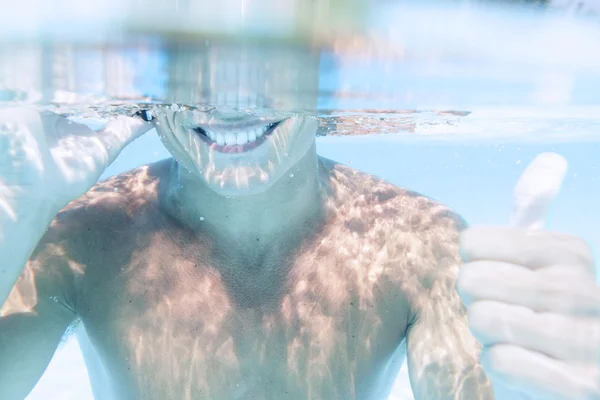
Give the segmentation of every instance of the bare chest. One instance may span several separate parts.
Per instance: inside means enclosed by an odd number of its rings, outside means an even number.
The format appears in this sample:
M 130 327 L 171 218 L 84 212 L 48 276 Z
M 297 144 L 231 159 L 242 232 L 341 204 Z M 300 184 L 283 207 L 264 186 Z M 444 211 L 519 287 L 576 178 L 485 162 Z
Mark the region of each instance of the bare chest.
M 132 252 L 131 259 L 107 276 L 90 279 L 80 312 L 94 344 L 113 372 L 123 398 L 150 399 L 272 399 L 289 398 L 334 399 L 371 398 L 390 377 L 386 376 L 387 366 L 403 338 L 408 318 L 408 306 L 401 297 L 389 295 L 390 290 L 375 261 L 358 264 L 347 256 L 320 249 L 313 249 L 296 255 L 288 274 L 271 279 L 260 274 L 232 277 L 211 266 L 209 258 L 193 258 L 163 245 L 160 252 L 149 248 Z

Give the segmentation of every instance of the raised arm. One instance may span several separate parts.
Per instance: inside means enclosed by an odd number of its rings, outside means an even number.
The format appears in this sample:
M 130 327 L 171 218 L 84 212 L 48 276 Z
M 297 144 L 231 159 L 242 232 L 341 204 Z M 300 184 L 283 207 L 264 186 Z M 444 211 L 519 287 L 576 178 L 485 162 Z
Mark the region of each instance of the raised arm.
M 89 190 L 97 181 L 106 168 L 127 144 L 153 127 L 139 118 L 120 117 L 107 123 L 102 131 L 96 132 L 84 125 L 74 123 L 61 116 L 47 112 L 41 113 L 33 108 L 0 108 L 0 304 L 6 299 L 31 254 L 54 217 L 63 207 Z
M 50 225 L 56 214 L 68 203 L 82 195 L 92 187 L 105 169 L 131 140 L 149 130 L 152 126 L 139 119 L 120 117 L 108 123 L 101 132 L 96 132 L 83 125 L 73 123 L 58 115 L 40 112 L 32 108 L 0 108 L 0 305 L 0 396 L 2 400 L 23 399 L 34 386 L 47 366 L 65 331 L 75 318 L 73 306 L 73 284 L 76 266 L 70 264 L 65 249 L 69 228 L 68 223 Z
M 64 242 L 59 239 L 61 229 L 53 227 L 43 238 L 29 260 L 0 310 L 0 386 L 3 400 L 24 399 L 33 388 L 45 370 L 69 325 L 75 321 L 73 285 L 76 271 L 72 269 L 65 255 Z M 33 233 L 39 226 L 31 225 Z

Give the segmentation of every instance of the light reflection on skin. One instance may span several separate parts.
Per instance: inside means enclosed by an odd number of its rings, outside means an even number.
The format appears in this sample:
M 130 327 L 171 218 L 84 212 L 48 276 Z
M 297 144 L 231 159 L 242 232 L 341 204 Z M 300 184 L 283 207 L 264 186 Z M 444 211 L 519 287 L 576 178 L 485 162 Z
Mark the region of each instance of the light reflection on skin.
M 224 104 L 211 111 L 164 108 L 155 109 L 160 136 L 175 158 L 112 177 L 66 207 L 55 220 L 1 312 L 24 313 L 45 302 L 75 309 L 112 378 L 119 398 L 172 399 L 298 398 L 325 399 L 381 398 L 389 388 L 402 362 L 402 352 L 395 353 L 410 328 L 419 331 L 409 339 L 411 374 L 419 379 L 421 392 L 434 398 L 488 398 L 488 386 L 476 362 L 479 348 L 469 332 L 465 315 L 454 286 L 459 264 L 458 235 L 462 222 L 448 209 L 426 198 L 317 156 L 315 142 L 316 125 L 307 113 L 306 97 L 283 89 L 312 82 L 319 64 L 300 62 L 300 54 L 265 55 L 217 47 L 198 56 L 184 53 L 173 60 L 174 77 L 199 76 L 199 86 L 185 88 L 184 81 L 173 78 L 172 89 L 188 105 L 203 96 L 216 101 L 218 69 L 209 68 L 222 54 L 243 66 L 274 64 L 254 75 L 268 77 L 264 87 L 256 86 L 260 79 L 240 79 L 258 93 L 270 93 L 267 83 L 274 87 L 272 104 L 287 104 L 284 124 L 263 146 L 261 152 L 234 157 L 237 172 L 231 172 L 230 154 L 216 154 L 188 128 L 210 115 L 222 121 L 238 121 L 280 111 L 243 110 Z
M 423 289 L 439 287 L 439 298 L 431 303 L 440 315 L 433 325 L 452 317 L 448 305 L 443 287 L 453 281 L 453 269 L 437 283 L 438 257 L 446 253 L 448 263 L 456 263 L 457 248 L 453 222 L 446 214 L 447 210 L 427 200 L 346 168 L 329 164 L 324 166 L 330 177 L 331 196 L 326 205 L 331 221 L 313 238 L 305 242 L 281 283 L 272 282 L 271 288 L 285 285 L 286 289 L 278 293 L 256 291 L 255 285 L 265 284 L 262 276 L 254 281 L 214 266 L 209 256 L 213 243 L 208 239 L 202 244 L 174 227 L 148 222 L 146 234 L 121 248 L 114 252 L 129 255 L 127 260 L 104 256 L 107 265 L 124 265 L 124 269 L 110 268 L 112 278 L 91 290 L 90 297 L 115 297 L 110 311 L 101 307 L 88 310 L 89 325 L 97 331 L 106 331 L 110 319 L 110 338 L 91 337 L 102 349 L 113 337 L 123 341 L 120 360 L 126 362 L 144 397 L 186 392 L 183 398 L 193 398 L 201 393 L 210 398 L 221 398 L 242 388 L 274 397 L 275 388 L 260 380 L 268 378 L 292 393 L 312 394 L 319 398 L 354 397 L 350 390 L 376 372 L 397 341 L 410 316 L 405 308 L 407 299 L 416 304 L 432 301 Z M 111 190 L 118 182 L 107 181 L 105 188 L 87 195 L 86 202 L 108 197 L 123 207 L 125 214 L 147 211 L 149 205 L 130 205 L 129 200 L 145 194 Z M 268 297 L 258 307 L 245 307 L 232 293 L 246 291 Z M 430 349 L 432 344 L 425 337 L 419 354 L 434 361 L 438 355 Z M 133 187 L 145 172 L 138 172 L 119 184 Z M 473 345 L 463 337 L 456 345 Z M 439 352 L 439 357 L 449 357 L 454 351 Z M 126 217 L 119 226 L 127 226 L 130 220 Z M 123 236 L 112 240 L 122 242 Z

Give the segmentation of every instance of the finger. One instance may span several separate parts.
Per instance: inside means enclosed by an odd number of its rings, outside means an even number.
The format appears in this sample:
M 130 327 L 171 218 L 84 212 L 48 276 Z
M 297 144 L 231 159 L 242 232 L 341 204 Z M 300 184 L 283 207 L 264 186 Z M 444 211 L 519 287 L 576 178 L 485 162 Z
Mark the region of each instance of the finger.
M 561 156 L 555 153 L 543 153 L 539 155 L 528 165 L 518 181 L 514 189 L 514 206 L 511 221 L 511 226 L 533 229 L 539 229 L 544 227 L 546 216 L 550 205 L 560 191 L 568 166 L 567 161 Z
M 534 271 L 522 266 L 498 261 L 475 261 L 464 265 L 461 269 L 457 281 L 457 290 L 466 307 L 470 307 L 474 302 L 485 300 L 497 301 L 526 307 L 537 312 L 552 312 L 586 316 L 600 315 L 600 290 L 593 280 L 582 279 L 571 271 L 570 265 L 562 268 L 565 273 L 560 274 L 554 269 Z
M 54 147 L 63 139 L 71 137 L 85 137 L 96 136 L 96 133 L 88 126 L 81 123 L 74 122 L 61 115 L 48 111 L 44 111 L 40 113 L 42 119 L 44 134 L 46 140 L 49 147 Z
M 489 347 L 484 347 L 481 353 L 480 360 L 483 367 L 494 386 L 501 385 L 516 388 L 535 399 L 591 399 L 600 397 L 599 376 L 593 376 L 594 369 L 569 364 L 552 358 L 540 353 L 509 344 L 499 344 Z
M 525 266 L 532 269 L 538 269 L 554 265 L 569 265 L 586 267 L 593 276 L 594 272 L 593 268 L 594 260 L 592 249 L 586 242 L 579 238 L 568 234 L 506 227 L 473 227 L 461 232 L 460 243 L 462 255 L 465 261 L 488 260 L 496 260 Z
M 587 363 L 600 361 L 600 356 L 596 344 L 600 342 L 600 323 L 593 318 L 573 317 L 555 313 L 537 313 L 524 306 L 507 304 L 500 301 L 475 301 L 469 308 L 468 313 L 469 326 L 474 337 L 484 346 L 489 347 L 496 344 L 512 344 L 569 362 Z
M 139 118 L 120 116 L 115 119 L 107 123 L 103 130 L 98 133 L 98 137 L 104 146 L 108 157 L 107 165 L 113 162 L 121 151 L 125 147 L 134 140 L 147 132 L 153 128 L 152 124 Z
M 44 128 L 40 114 L 34 107 L 10 107 L 8 108 L 0 108 L 0 125 L 14 132 L 22 128 L 26 128 L 29 134 L 33 135 L 36 140 L 44 140 Z
M 137 118 L 121 116 L 108 122 L 102 131 L 96 132 L 85 125 L 69 121 L 65 122 L 53 122 L 57 130 L 55 137 L 59 138 L 50 150 L 55 163 L 69 181 L 84 181 L 90 176 L 98 177 L 116 158 L 120 152 L 126 145 L 152 128 L 152 125 Z

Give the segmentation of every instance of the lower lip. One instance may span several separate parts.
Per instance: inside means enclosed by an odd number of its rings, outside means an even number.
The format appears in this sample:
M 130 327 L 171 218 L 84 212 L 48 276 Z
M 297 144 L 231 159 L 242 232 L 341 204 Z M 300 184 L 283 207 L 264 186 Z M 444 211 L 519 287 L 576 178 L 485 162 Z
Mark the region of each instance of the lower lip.
M 231 154 L 236 153 L 241 153 L 249 151 L 259 146 L 265 142 L 268 137 L 273 132 L 274 128 L 266 132 L 259 138 L 252 142 L 242 145 L 220 145 L 209 138 L 202 134 L 198 134 L 202 140 L 210 146 L 210 149 L 218 152 Z

